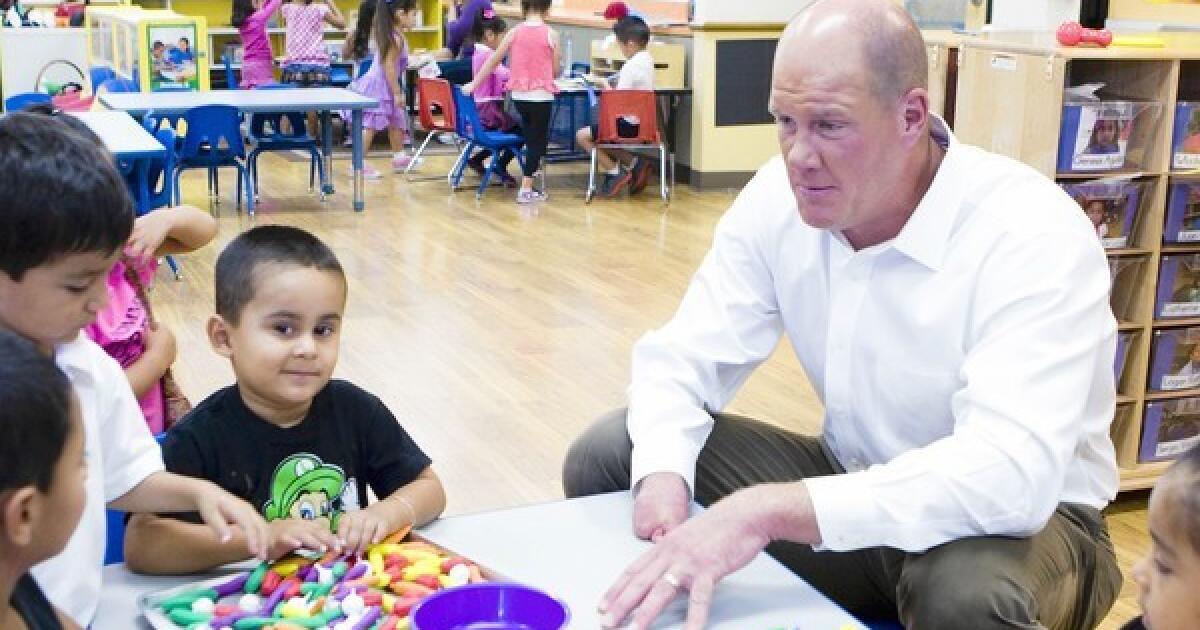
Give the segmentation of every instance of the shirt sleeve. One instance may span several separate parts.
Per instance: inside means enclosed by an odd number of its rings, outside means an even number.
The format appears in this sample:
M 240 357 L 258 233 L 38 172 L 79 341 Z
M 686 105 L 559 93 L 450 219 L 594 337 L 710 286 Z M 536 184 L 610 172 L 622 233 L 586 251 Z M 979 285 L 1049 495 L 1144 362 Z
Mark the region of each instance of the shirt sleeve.
M 110 502 L 122 497 L 150 475 L 164 469 L 159 447 L 147 426 L 145 418 L 122 369 L 111 357 L 104 355 L 96 358 L 99 410 L 100 444 L 103 454 L 105 502 Z M 102 354 L 98 347 L 97 353 Z
M 1088 432 L 1105 433 L 1116 402 L 1112 368 L 1116 326 L 1108 303 L 1109 279 L 1103 252 L 1093 237 L 1081 229 L 1001 241 L 980 270 L 976 292 L 970 297 L 973 312 L 966 353 L 959 373 L 964 386 L 951 397 L 954 429 L 952 434 L 861 472 L 805 480 L 826 549 L 838 551 L 885 546 L 916 553 L 962 537 L 993 535 L 1024 537 L 1041 530 L 1058 505 L 1069 465 Z
M 666 470 L 680 474 L 694 491 L 695 463 L 713 425 L 709 411 L 722 410 L 752 371 L 773 352 L 783 329 L 770 274 L 757 239 L 757 223 L 772 189 L 764 174 L 770 164 L 747 185 L 717 227 L 713 245 L 695 274 L 676 314 L 664 327 L 646 334 L 634 345 L 627 426 L 633 444 L 631 481 L 635 486 L 645 475 Z
M 418 475 L 431 465 L 431 460 L 409 435 L 382 401 L 362 391 L 361 395 L 369 398 L 365 430 L 359 438 L 363 448 L 366 480 L 377 496 L 382 499 L 416 479 Z

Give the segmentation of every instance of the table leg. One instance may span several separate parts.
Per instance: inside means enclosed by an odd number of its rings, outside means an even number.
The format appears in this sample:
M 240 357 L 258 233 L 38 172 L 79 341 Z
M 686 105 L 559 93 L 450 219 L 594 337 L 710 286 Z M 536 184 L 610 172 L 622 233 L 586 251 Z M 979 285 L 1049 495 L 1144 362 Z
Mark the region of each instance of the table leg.
M 322 192 L 327 195 L 334 193 L 333 176 L 333 161 L 331 112 L 327 110 L 321 112 L 322 146 L 325 161 L 324 178 L 322 182 Z
M 355 212 L 365 210 L 364 194 L 364 181 L 363 166 L 364 148 L 362 143 L 363 139 L 363 113 L 361 109 L 354 109 L 351 114 L 352 122 L 352 155 L 354 208 Z

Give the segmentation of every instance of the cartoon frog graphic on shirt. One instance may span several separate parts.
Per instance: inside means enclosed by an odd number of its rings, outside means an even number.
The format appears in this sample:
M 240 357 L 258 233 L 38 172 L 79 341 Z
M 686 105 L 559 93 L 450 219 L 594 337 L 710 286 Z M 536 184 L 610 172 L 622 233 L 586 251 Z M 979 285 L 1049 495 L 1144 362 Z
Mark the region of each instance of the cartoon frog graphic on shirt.
M 347 485 L 343 469 L 337 465 L 324 463 L 319 456 L 303 453 L 290 456 L 279 463 L 272 476 L 271 495 L 263 506 L 263 516 L 268 521 L 289 518 L 298 518 L 306 520 L 325 520 L 331 531 L 336 531 L 342 511 L 341 499 Z

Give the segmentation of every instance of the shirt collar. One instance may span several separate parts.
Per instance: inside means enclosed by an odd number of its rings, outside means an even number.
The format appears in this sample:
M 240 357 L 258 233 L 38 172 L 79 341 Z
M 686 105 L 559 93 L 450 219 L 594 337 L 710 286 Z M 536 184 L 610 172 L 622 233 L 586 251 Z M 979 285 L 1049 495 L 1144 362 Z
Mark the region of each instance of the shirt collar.
M 931 114 L 930 133 L 934 140 L 945 149 L 945 154 L 929 188 L 900 232 L 893 240 L 892 245 L 895 250 L 934 271 L 939 270 L 943 261 L 951 230 L 957 218 L 961 196 L 955 171 L 961 151 L 959 143 L 941 118 Z
M 92 342 L 80 332 L 74 340 L 56 346 L 54 360 L 56 364 L 68 377 L 74 383 L 81 378 L 86 378 L 90 376 L 89 369 L 91 358 L 88 351 L 88 344 Z

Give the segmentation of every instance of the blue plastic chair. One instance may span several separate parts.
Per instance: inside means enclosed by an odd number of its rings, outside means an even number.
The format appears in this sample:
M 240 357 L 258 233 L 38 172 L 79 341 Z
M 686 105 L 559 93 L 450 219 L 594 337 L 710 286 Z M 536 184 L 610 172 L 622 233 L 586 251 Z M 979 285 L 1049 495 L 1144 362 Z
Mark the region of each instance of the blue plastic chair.
M 51 103 L 53 98 L 47 94 L 39 92 L 27 92 L 17 94 L 9 97 L 4 100 L 4 110 L 9 113 L 20 111 L 31 105 Z
M 316 175 L 320 174 L 321 182 L 325 179 L 324 165 L 316 138 L 307 132 L 305 111 L 293 112 L 265 113 L 255 113 L 250 117 L 249 136 L 255 147 L 249 154 L 248 162 L 256 193 L 259 191 L 258 160 L 260 154 L 269 151 L 282 151 L 303 150 L 311 154 L 309 187 L 310 193 L 314 188 Z M 255 89 L 296 89 L 293 84 L 265 84 Z M 291 130 L 288 134 L 282 131 L 282 122 L 285 118 L 288 122 Z M 326 197 L 323 191 L 320 198 Z M 269 123 L 270 132 L 266 131 Z
M 482 178 L 476 194 L 477 199 L 481 198 L 489 183 L 492 175 L 499 172 L 501 151 L 512 151 L 522 168 L 524 164 L 524 136 L 500 131 L 487 130 L 481 123 L 473 96 L 464 95 L 457 85 L 451 84 L 455 102 L 457 134 L 467 142 L 467 147 L 460 155 L 453 168 L 451 187 L 457 189 L 461 181 L 462 175 L 467 163 L 468 156 L 472 155 L 476 147 L 488 149 L 492 154 L 489 165 Z
M 103 82 L 116 76 L 114 71 L 109 66 L 92 66 L 89 70 L 89 77 L 93 92 L 95 92 Z
M 238 170 L 237 203 L 240 209 L 242 192 L 244 187 L 248 212 L 252 217 L 254 212 L 254 199 L 253 186 L 245 162 L 246 154 L 241 134 L 239 111 L 236 107 L 228 105 L 205 105 L 190 109 L 184 115 L 183 119 L 187 126 L 187 133 L 182 144 L 174 171 L 173 187 L 176 205 L 180 199 L 179 177 L 183 170 L 199 168 L 208 169 L 212 193 L 216 195 L 214 203 L 219 204 L 219 190 L 218 169 L 222 167 L 234 167 Z

